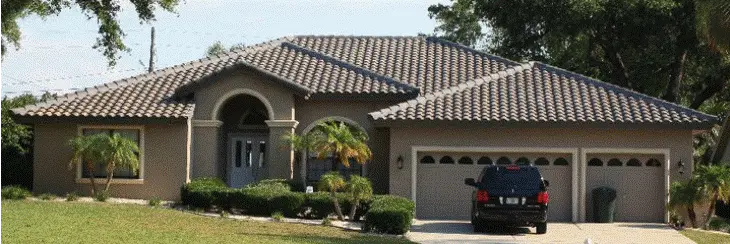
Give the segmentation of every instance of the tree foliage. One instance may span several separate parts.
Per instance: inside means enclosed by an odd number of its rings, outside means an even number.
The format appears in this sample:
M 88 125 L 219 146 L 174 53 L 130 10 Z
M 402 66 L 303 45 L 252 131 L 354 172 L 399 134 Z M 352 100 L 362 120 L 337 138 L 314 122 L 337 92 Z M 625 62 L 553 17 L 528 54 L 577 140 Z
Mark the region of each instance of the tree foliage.
M 318 189 L 322 191 L 326 191 L 330 193 L 330 198 L 333 202 L 335 210 L 339 220 L 345 220 L 337 197 L 336 192 L 341 190 L 346 187 L 346 183 L 340 174 L 336 171 L 331 171 L 321 176 L 321 177 L 318 183 Z
M 700 35 L 717 51 L 725 55 L 730 55 L 730 1 L 724 0 L 697 0 L 697 27 Z
M 111 135 L 101 133 L 90 135 L 82 135 L 75 137 L 68 142 L 72 148 L 73 154 L 69 166 L 72 170 L 76 164 L 82 164 L 90 174 L 90 179 L 91 187 L 90 192 L 92 196 L 96 195 L 96 185 L 95 180 L 96 164 L 101 163 L 105 165 L 107 176 L 104 192 L 108 192 L 113 176 L 114 171 L 117 167 L 126 168 L 136 172 L 139 170 L 139 161 L 138 157 L 139 149 L 136 142 L 117 133 Z
M 720 200 L 726 203 L 730 203 L 730 168 L 726 165 L 709 165 L 705 166 L 699 166 L 694 175 L 694 179 L 703 187 L 703 190 L 707 192 L 709 199 L 708 215 L 703 225 L 706 229 L 710 221 L 712 216 L 715 212 L 716 202 Z
M 548 1 L 456 0 L 450 5 L 437 4 L 428 8 L 429 14 L 439 22 L 436 33 L 446 38 L 463 44 L 485 49 L 492 53 L 516 60 L 537 60 L 578 72 L 650 95 L 719 115 L 728 111 L 730 100 L 730 65 L 704 38 L 698 38 L 695 0 L 560 0 Z
M 361 176 L 354 175 L 349 177 L 350 179 L 347 184 L 346 189 L 349 195 L 351 202 L 351 208 L 349 214 L 349 221 L 355 221 L 356 211 L 361 201 L 369 199 L 372 197 L 373 193 L 372 185 L 369 179 Z
M 59 14 L 62 10 L 77 7 L 90 19 L 96 19 L 99 26 L 98 31 L 99 35 L 93 48 L 100 50 L 107 59 L 110 66 L 114 66 L 120 57 L 119 51 L 129 51 L 122 38 L 126 35 L 119 24 L 118 15 L 121 8 L 119 0 L 8 0 L 2 2 L 1 10 L 2 30 L 2 54 L 5 56 L 7 45 L 13 45 L 16 49 L 20 47 L 22 33 L 18 24 L 18 20 L 28 16 L 35 15 L 45 18 L 49 16 Z M 172 12 L 177 5 L 179 0 L 130 0 L 138 15 L 140 22 L 147 23 L 156 20 L 154 11 L 158 8 Z
M 220 41 L 216 41 L 215 43 L 210 46 L 206 49 L 206 55 L 207 57 L 211 57 L 219 55 L 224 53 L 227 51 L 232 51 L 246 47 L 244 43 L 241 43 L 235 44 L 226 49 L 226 48 Z
M 670 208 L 677 210 L 682 210 L 683 207 L 687 212 L 690 223 L 693 228 L 697 228 L 697 217 L 694 209 L 696 205 L 701 204 L 707 201 L 707 193 L 695 178 L 685 182 L 673 182 L 670 188 L 670 200 L 668 204 Z
M 334 156 L 334 158 L 346 167 L 350 167 L 350 160 L 354 160 L 356 163 L 363 164 L 372 158 L 372 153 L 367 144 L 368 138 L 365 132 L 356 127 L 347 125 L 343 122 L 327 121 L 319 124 L 307 134 L 303 135 L 290 134 L 284 137 L 284 142 L 292 146 L 295 151 L 310 151 L 316 153 L 318 158 L 322 159 L 330 156 Z M 336 170 L 334 163 L 332 168 Z

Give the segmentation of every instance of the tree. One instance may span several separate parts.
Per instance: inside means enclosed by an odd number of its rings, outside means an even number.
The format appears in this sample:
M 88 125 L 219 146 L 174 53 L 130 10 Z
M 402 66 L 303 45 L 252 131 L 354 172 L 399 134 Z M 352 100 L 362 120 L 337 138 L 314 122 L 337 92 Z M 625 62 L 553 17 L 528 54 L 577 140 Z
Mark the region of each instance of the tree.
M 730 167 L 723 165 L 711 165 L 707 166 L 699 166 L 695 174 L 695 179 L 707 192 L 710 198 L 710 203 L 708 211 L 708 216 L 703 225 L 703 227 L 707 228 L 711 219 L 711 218 L 715 211 L 715 207 L 718 200 L 721 200 L 725 202 L 730 202 Z
M 705 38 L 712 48 L 726 56 L 730 54 L 730 2 L 723 0 L 697 0 L 697 28 L 701 37 Z
M 115 132 L 111 136 L 103 133 L 85 136 L 83 135 L 71 139 L 69 143 L 73 150 L 73 156 L 70 163 L 70 168 L 78 164 L 83 164 L 90 175 L 91 188 L 90 192 L 93 197 L 96 193 L 95 173 L 97 163 L 102 163 L 105 165 L 107 178 L 104 191 L 108 191 L 114 174 L 114 170 L 118 167 L 126 168 L 136 172 L 139 168 L 139 162 L 138 157 L 139 149 L 135 142 L 128 138 L 122 136 Z
M 232 51 L 246 47 L 244 43 L 241 43 L 235 44 L 231 46 L 226 50 L 225 46 L 219 41 L 216 41 L 215 43 L 208 47 L 206 51 L 206 55 L 207 57 L 211 57 L 219 55 L 226 52 L 227 51 Z
M 371 183 L 367 178 L 359 176 L 355 175 L 351 176 L 346 188 L 352 202 L 351 209 L 349 213 L 349 220 L 355 221 L 355 217 L 357 208 L 362 200 L 366 200 L 372 197 L 373 191 Z
M 679 210 L 682 208 L 686 209 L 691 226 L 694 228 L 698 228 L 694 206 L 697 204 L 701 204 L 707 200 L 707 195 L 705 189 L 697 182 L 699 181 L 693 179 L 685 182 L 673 182 L 670 188 L 670 200 L 668 204 L 671 209 Z
M 456 0 L 450 5 L 437 4 L 429 7 L 429 15 L 439 22 L 436 32 L 446 38 L 463 44 L 483 48 L 492 53 L 516 60 L 537 60 L 591 76 L 653 96 L 705 111 L 714 110 L 715 106 L 726 107 L 730 102 L 730 65 L 702 39 L 696 37 L 695 0 L 625 0 L 603 1 L 588 0 L 580 1 L 565 0 L 545 1 Z
M 337 191 L 343 189 L 346 185 L 344 180 L 337 171 L 332 171 L 321 176 L 320 180 L 318 183 L 318 189 L 322 191 L 328 191 L 330 194 L 330 198 L 333 202 L 335 210 L 339 220 L 345 220 L 338 200 L 336 195 Z
M 107 0 L 103 1 L 91 0 L 8 0 L 3 2 L 0 11 L 2 26 L 2 56 L 6 54 L 6 46 L 12 44 L 16 49 L 20 47 L 22 33 L 18 24 L 18 20 L 31 15 L 36 15 L 44 18 L 53 15 L 59 14 L 62 10 L 77 7 L 90 19 L 95 18 L 99 25 L 98 31 L 99 35 L 93 48 L 101 49 L 110 66 L 114 66 L 119 58 L 119 51 L 129 51 L 122 39 L 125 35 L 121 27 L 117 16 L 121 8 L 119 0 Z M 168 11 L 173 12 L 179 0 L 130 0 L 138 14 L 140 21 L 148 23 L 155 20 L 154 12 L 158 7 Z

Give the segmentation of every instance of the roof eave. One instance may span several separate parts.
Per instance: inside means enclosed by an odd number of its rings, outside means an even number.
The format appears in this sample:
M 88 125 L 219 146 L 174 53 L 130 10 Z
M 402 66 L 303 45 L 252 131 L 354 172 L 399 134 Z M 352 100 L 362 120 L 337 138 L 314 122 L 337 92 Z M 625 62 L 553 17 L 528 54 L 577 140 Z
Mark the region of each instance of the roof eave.
M 401 127 L 420 126 L 424 127 L 435 126 L 465 126 L 495 128 L 501 127 L 508 128 L 596 128 L 619 129 L 666 129 L 689 130 L 695 131 L 698 130 L 709 130 L 714 124 L 712 121 L 684 123 L 624 123 L 594 122 L 560 122 L 538 121 L 495 121 L 473 120 L 431 120 L 409 119 L 375 119 L 371 113 L 368 117 L 375 127 Z

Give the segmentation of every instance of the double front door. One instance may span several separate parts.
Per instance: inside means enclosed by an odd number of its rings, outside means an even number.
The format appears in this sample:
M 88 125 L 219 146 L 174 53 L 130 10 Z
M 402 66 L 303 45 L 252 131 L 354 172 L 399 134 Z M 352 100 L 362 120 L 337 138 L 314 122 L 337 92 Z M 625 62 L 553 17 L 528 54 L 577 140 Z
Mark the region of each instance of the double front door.
M 255 134 L 234 134 L 229 136 L 229 171 L 228 180 L 229 186 L 237 188 L 242 187 L 248 184 L 255 182 L 263 172 L 267 162 L 266 152 L 268 135 Z

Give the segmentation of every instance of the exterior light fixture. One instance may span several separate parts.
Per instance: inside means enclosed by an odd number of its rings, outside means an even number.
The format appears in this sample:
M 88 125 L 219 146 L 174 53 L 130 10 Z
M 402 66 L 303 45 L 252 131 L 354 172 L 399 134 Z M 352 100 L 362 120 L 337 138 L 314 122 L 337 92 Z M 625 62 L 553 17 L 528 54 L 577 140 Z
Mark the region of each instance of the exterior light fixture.
M 403 169 L 404 165 L 404 160 L 402 156 L 400 154 L 397 159 L 397 165 L 398 169 Z
M 679 159 L 678 166 L 679 168 L 678 171 L 681 176 L 684 172 L 685 164 L 680 160 Z

